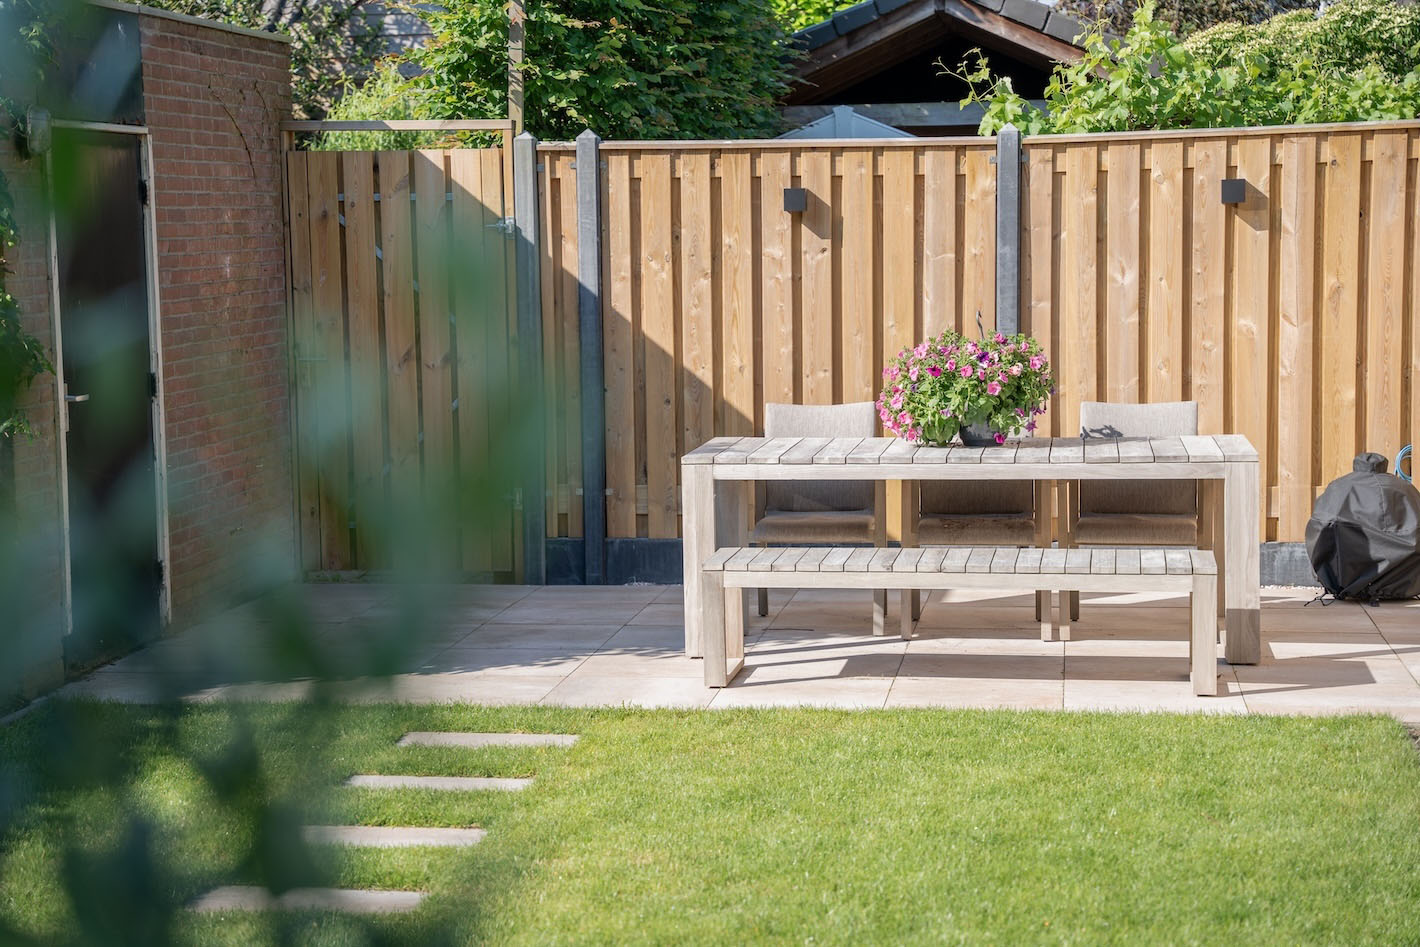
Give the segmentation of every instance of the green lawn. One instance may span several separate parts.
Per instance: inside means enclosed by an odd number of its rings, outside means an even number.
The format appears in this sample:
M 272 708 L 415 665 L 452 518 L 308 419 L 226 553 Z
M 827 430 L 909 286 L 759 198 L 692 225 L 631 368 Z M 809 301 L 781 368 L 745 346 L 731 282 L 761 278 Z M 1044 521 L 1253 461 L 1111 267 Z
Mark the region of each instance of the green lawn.
M 1420 943 L 1420 756 L 1402 727 L 1386 718 L 1317 719 L 991 712 L 650 712 L 465 707 L 194 706 L 175 712 L 89 703 L 45 707 L 0 733 L 0 815 L 13 823 L 0 851 L 0 927 L 48 940 L 70 940 L 120 918 L 144 923 L 145 906 L 182 902 L 213 885 L 283 875 L 285 882 L 425 889 L 434 895 L 414 915 L 363 922 L 318 915 L 289 919 L 284 933 L 271 918 L 178 916 L 168 934 L 196 944 L 274 943 L 287 933 L 311 943 L 825 942 Z M 489 838 L 472 850 L 318 851 L 302 863 L 288 842 L 300 821 L 485 826 Z M 538 777 L 523 793 L 439 794 L 332 789 L 346 774 L 368 772 Z M 583 738 L 573 749 L 475 751 L 393 746 L 411 729 L 574 732 Z M 121 829 L 124 811 L 142 814 L 151 830 L 152 871 Z M 263 830 L 241 803 L 261 798 L 276 804 Z M 154 911 L 140 942 L 164 937 L 162 911 Z M 77 903 L 63 892 L 65 876 L 91 892 Z M 88 740 L 82 762 L 63 748 Z M 66 844 L 89 856 L 66 862 Z

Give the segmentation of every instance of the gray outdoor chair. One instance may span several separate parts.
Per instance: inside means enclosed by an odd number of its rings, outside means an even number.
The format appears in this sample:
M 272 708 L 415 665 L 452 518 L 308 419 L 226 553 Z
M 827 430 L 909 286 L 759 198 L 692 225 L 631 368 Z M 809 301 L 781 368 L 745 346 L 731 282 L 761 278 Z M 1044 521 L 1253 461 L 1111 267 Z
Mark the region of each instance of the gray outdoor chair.
M 1026 480 L 964 481 L 926 481 L 911 484 L 907 497 L 909 508 L 906 546 L 1033 546 L 1042 540 L 1038 529 L 1036 484 Z M 911 597 L 912 620 L 919 620 L 922 606 L 919 590 L 912 590 Z M 1041 596 L 1037 595 L 1037 621 L 1040 616 Z
M 885 500 L 886 484 L 882 481 L 828 481 L 767 481 L 757 490 L 755 524 L 749 540 L 760 545 L 861 543 L 882 546 L 886 543 Z M 876 434 L 877 412 L 872 401 L 835 405 L 805 405 L 770 403 L 765 404 L 765 437 L 872 437 Z M 886 590 L 874 591 L 874 634 L 884 634 Z M 768 593 L 762 588 L 758 592 L 758 612 L 761 617 L 768 613 Z
M 1198 484 L 1191 480 L 1120 480 L 1116 481 L 1083 481 L 1071 487 L 1068 535 L 1070 545 L 1173 546 L 1196 546 L 1200 540 Z M 1086 438 L 1127 437 L 1172 437 L 1198 434 L 1198 405 L 1195 401 L 1142 404 L 1083 402 L 1080 409 L 1081 436 Z M 1078 618 L 1079 592 L 1070 593 L 1072 618 Z

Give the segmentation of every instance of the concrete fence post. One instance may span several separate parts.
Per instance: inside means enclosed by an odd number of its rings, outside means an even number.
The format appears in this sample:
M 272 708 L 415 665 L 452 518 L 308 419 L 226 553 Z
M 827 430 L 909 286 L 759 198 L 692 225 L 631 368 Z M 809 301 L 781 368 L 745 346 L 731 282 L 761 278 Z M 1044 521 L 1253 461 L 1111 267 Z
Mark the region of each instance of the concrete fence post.
M 1008 123 L 998 131 L 996 162 L 997 175 L 996 224 L 996 285 L 995 289 L 997 330 L 1008 335 L 1020 332 L 1020 306 L 1021 138 L 1018 130 Z
M 606 579 L 605 560 L 606 506 L 604 367 L 601 276 L 600 138 L 588 128 L 576 138 L 576 156 L 578 304 L 580 350 L 584 576 L 587 585 L 605 584 Z

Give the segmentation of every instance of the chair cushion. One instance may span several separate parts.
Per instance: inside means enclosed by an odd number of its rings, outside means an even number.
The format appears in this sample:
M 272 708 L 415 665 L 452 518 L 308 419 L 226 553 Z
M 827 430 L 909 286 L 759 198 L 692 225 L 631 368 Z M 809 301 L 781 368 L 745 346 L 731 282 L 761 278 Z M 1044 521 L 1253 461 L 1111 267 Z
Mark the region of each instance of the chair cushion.
M 921 511 L 923 515 L 942 514 L 964 515 L 969 514 L 1005 514 L 1030 517 L 1034 511 L 1033 485 L 1030 481 L 1014 480 L 986 481 L 950 481 L 933 480 L 921 482 Z
M 1194 546 L 1197 542 L 1197 519 L 1191 516 L 1135 514 L 1098 514 L 1081 516 L 1075 527 L 1075 541 L 1081 545 L 1125 545 Z
M 918 546 L 946 545 L 950 546 L 971 545 L 1030 546 L 1035 544 L 1035 522 L 1033 517 L 1021 515 L 983 515 L 979 516 L 943 515 L 924 515 L 918 521 L 916 539 Z
M 874 542 L 874 517 L 870 508 L 851 511 L 819 512 L 769 512 L 757 522 L 750 535 L 750 541 L 758 543 L 847 543 L 851 542 L 870 543 Z
M 835 405 L 805 405 L 770 403 L 765 404 L 765 436 L 770 437 L 872 437 L 876 432 L 877 415 L 872 401 Z M 872 508 L 874 491 L 872 482 L 852 481 L 767 481 L 765 488 L 766 512 L 820 513 L 861 511 Z
M 1192 401 L 1137 404 L 1088 401 L 1080 405 L 1081 437 L 1170 437 L 1196 435 L 1198 430 L 1198 403 Z M 1192 481 L 1139 481 L 1081 481 L 1079 506 L 1081 514 L 1128 514 L 1197 515 L 1197 484 Z

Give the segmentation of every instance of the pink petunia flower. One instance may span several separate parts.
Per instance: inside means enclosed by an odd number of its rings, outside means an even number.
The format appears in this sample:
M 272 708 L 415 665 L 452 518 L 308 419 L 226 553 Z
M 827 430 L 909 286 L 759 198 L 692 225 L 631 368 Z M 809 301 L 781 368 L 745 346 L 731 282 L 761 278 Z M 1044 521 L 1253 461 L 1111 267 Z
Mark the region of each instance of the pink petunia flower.
M 978 368 L 976 374 L 977 380 L 985 380 L 985 372 L 984 368 Z
M 934 378 L 940 377 L 943 369 L 935 365 L 929 365 L 927 368 L 928 373 Z
M 1044 363 L 1044 359 L 1043 356 L 1037 355 L 1031 357 L 1029 361 L 1030 367 L 1033 370 L 1038 371 Z
M 948 408 L 942 408 L 940 413 L 943 418 L 952 418 L 952 411 Z
M 997 332 L 994 336 L 994 341 L 999 345 L 1004 345 L 1007 340 L 1003 333 Z
M 894 411 L 900 410 L 902 408 L 904 401 L 904 395 L 900 392 L 893 397 L 891 402 L 891 406 Z
M 902 411 L 898 415 L 897 419 L 899 423 L 904 426 L 910 426 L 913 420 L 910 414 L 906 411 Z
M 995 396 L 999 394 L 1001 390 L 1000 384 L 994 381 L 986 386 L 987 395 Z
M 968 365 L 962 365 L 959 371 L 960 376 L 964 379 L 970 378 L 973 372 L 971 367 Z
M 954 371 L 956 368 L 956 363 L 954 358 L 949 358 L 945 365 L 946 370 L 950 371 Z
M 1009 372 L 1013 376 L 1018 376 L 1022 373 L 1022 369 L 1021 365 L 1017 363 L 1010 366 Z
M 995 443 L 999 445 L 1004 443 L 1006 439 L 1005 435 L 1001 432 L 997 432 L 994 436 Z

